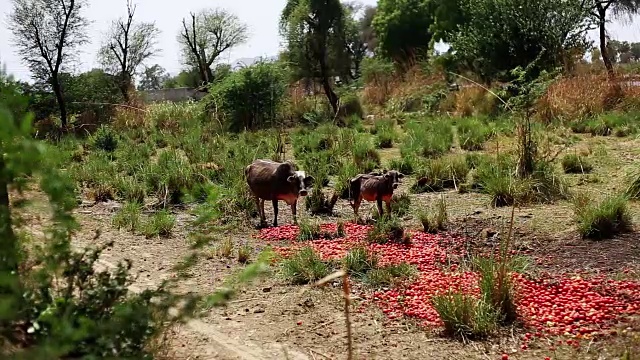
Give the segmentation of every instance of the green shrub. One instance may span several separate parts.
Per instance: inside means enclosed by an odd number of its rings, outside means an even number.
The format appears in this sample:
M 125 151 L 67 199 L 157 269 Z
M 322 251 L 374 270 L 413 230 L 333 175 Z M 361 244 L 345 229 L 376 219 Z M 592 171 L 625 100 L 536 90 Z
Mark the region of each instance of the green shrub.
M 629 173 L 626 180 L 628 184 L 625 194 L 629 199 L 633 199 L 635 200 L 640 199 L 640 168 L 636 168 Z
M 352 151 L 352 155 L 359 172 L 363 173 L 367 173 L 372 171 L 380 166 L 380 156 L 373 145 L 370 138 L 366 135 L 362 135 L 357 138 Z
M 312 192 L 305 198 L 305 207 L 312 215 L 316 215 L 321 214 L 329 215 L 333 214 L 333 210 L 338 198 L 338 194 L 334 193 L 334 195 L 329 199 L 324 192 L 322 187 L 320 184 L 316 183 L 313 188 Z
M 444 324 L 444 331 L 447 336 L 464 339 L 473 339 L 484 338 L 497 329 L 497 316 L 490 304 L 481 299 L 477 299 L 470 295 L 458 293 L 446 293 L 448 294 L 434 296 L 431 300 L 433 306 L 440 317 Z
M 305 219 L 300 220 L 299 225 L 299 233 L 297 239 L 299 241 L 309 241 L 319 239 L 321 235 L 321 231 L 320 224 L 315 221 L 311 221 L 305 218 Z
M 148 238 L 157 237 L 166 237 L 170 236 L 175 225 L 176 219 L 171 213 L 166 210 L 161 210 L 149 217 L 142 227 L 142 231 L 144 235 Z
M 102 150 L 106 152 L 111 153 L 117 149 L 118 145 L 118 136 L 113 129 L 105 125 L 101 125 L 95 133 L 91 136 L 90 141 L 91 145 L 96 149 Z
M 494 311 L 498 321 L 503 324 L 509 324 L 516 320 L 517 315 L 516 310 L 514 287 L 510 276 L 510 272 L 515 270 L 514 265 L 518 263 L 507 260 L 505 253 L 499 260 L 494 257 L 485 258 L 477 257 L 473 259 L 473 265 L 480 275 L 480 291 L 482 300 L 489 305 Z
M 345 119 L 353 116 L 361 119 L 364 118 L 364 111 L 357 95 L 352 93 L 340 95 L 340 99 L 339 118 Z M 347 124 L 343 122 L 344 126 Z
M 144 183 L 139 182 L 135 177 L 129 176 L 127 177 L 118 177 L 116 181 L 116 191 L 117 195 L 124 200 L 129 202 L 144 203 L 146 195 L 146 188 Z
M 178 150 L 168 149 L 160 153 L 156 163 L 147 164 L 143 172 L 148 188 L 152 190 L 161 202 L 165 205 L 180 203 L 186 191 L 193 187 L 197 179 L 196 173 L 186 157 L 181 154 Z
M 578 224 L 578 231 L 583 238 L 598 239 L 606 239 L 630 230 L 632 226 L 632 220 L 627 206 L 628 201 L 626 196 L 608 196 L 600 202 L 593 202 L 586 196 L 577 195 L 574 199 L 574 210 Z
M 581 156 L 574 154 L 567 154 L 562 160 L 562 167 L 565 173 L 589 173 L 592 171 L 593 167 L 590 162 L 589 162 Z
M 311 247 L 305 247 L 290 257 L 282 261 L 280 265 L 281 275 L 290 283 L 299 285 L 306 284 L 316 281 L 328 275 L 329 273 L 329 267 Z
M 349 195 L 349 180 L 358 175 L 358 170 L 356 166 L 353 162 L 349 161 L 344 161 L 339 169 L 339 171 L 334 188 L 337 193 L 341 199 L 348 199 Z
M 286 91 L 286 76 L 283 68 L 277 63 L 260 62 L 232 73 L 220 82 L 211 87 L 209 96 L 204 99 L 206 109 L 210 112 L 215 112 L 227 129 L 233 132 L 239 132 L 245 129 L 251 129 L 262 128 L 274 125 L 277 119 Z

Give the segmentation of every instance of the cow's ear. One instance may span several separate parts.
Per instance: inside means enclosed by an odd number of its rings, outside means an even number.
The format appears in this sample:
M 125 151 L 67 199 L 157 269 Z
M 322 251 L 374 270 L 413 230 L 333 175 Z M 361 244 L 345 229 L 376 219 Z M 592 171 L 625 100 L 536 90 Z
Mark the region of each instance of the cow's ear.
M 304 178 L 304 183 L 305 187 L 309 187 L 312 186 L 315 181 L 315 179 L 310 175 Z
M 403 178 L 406 176 L 402 173 L 398 172 L 398 178 L 402 179 Z
M 393 176 L 389 173 L 384 173 L 384 177 L 388 179 L 392 177 Z
M 384 174 L 385 174 L 389 171 L 387 169 L 383 169 L 382 172 Z
M 294 183 L 297 179 L 297 177 L 292 175 L 293 176 L 289 176 L 287 179 L 288 182 L 290 183 Z

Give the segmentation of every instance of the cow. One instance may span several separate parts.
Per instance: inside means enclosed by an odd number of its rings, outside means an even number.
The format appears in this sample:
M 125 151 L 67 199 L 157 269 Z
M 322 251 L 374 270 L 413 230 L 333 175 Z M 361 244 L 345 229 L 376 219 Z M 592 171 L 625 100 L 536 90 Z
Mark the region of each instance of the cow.
M 379 214 L 381 216 L 383 215 L 382 202 L 386 203 L 387 212 L 391 214 L 391 199 L 393 195 L 393 191 L 398 187 L 399 181 L 406 175 L 394 170 L 388 171 L 384 170 L 382 173 L 374 172 L 366 174 L 360 174 L 349 180 L 349 196 L 350 204 L 353 208 L 356 219 L 358 218 L 358 211 L 363 199 L 369 201 L 376 201 Z M 350 200 L 354 200 L 353 204 Z
M 261 225 L 266 225 L 264 209 L 264 200 L 271 200 L 273 205 L 274 215 L 273 226 L 277 228 L 278 204 L 278 200 L 283 200 L 291 207 L 294 223 L 297 223 L 296 211 L 299 196 L 307 196 L 315 179 L 311 176 L 307 176 L 304 171 L 296 171 L 293 163 L 289 161 L 282 163 L 267 160 L 257 159 L 245 168 L 245 177 L 248 185 L 257 204 L 260 217 Z

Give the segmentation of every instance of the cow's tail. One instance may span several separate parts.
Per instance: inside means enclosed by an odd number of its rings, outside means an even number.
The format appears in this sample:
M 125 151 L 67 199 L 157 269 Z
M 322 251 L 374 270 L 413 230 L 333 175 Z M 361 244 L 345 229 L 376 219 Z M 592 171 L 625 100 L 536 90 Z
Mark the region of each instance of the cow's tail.
M 352 208 L 354 207 L 354 200 L 359 197 L 360 189 L 360 187 L 356 186 L 356 180 L 360 177 L 355 177 L 357 178 L 352 178 L 348 180 L 348 185 L 347 183 L 348 189 L 348 199 L 349 203 Z

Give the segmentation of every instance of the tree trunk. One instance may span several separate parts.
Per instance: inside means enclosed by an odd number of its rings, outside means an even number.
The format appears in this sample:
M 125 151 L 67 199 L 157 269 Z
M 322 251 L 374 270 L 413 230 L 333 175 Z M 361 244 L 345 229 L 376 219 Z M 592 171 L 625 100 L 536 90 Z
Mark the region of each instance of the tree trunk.
M 15 235 L 12 228 L 10 204 L 9 199 L 8 182 L 6 178 L 4 161 L 0 153 L 0 248 L 2 249 L 0 252 L 0 272 L 11 272 L 17 270 L 17 245 Z
M 605 10 L 599 2 L 597 6 L 599 21 L 599 33 L 600 47 L 601 55 L 609 77 L 611 78 L 614 77 L 614 71 L 613 66 L 609 57 L 607 46 L 606 33 L 606 27 L 605 29 L 606 21 L 606 8 Z
M 327 66 L 325 61 L 324 56 L 320 56 L 320 70 L 322 79 L 322 83 L 324 91 L 333 110 L 335 116 L 338 112 L 339 108 L 338 105 L 339 99 L 336 93 L 332 89 L 327 72 Z
M 129 105 L 130 98 L 129 93 L 129 89 L 130 83 L 129 76 L 125 73 L 124 72 L 121 76 L 120 87 L 121 92 L 123 96 L 124 102 Z
M 58 105 L 60 113 L 61 125 L 62 129 L 65 130 L 67 126 L 67 111 L 66 104 L 64 100 L 61 86 L 57 74 L 52 75 L 52 86 Z

